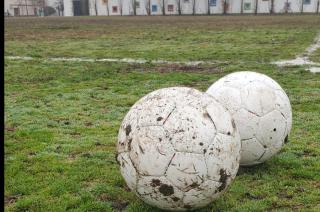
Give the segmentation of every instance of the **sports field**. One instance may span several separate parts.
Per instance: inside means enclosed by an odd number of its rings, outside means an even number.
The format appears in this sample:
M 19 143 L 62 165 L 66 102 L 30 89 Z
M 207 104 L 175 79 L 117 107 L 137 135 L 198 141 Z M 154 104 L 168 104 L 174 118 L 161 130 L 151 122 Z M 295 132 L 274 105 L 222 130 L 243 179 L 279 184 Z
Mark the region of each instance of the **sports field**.
M 237 177 L 227 192 L 211 205 L 199 211 L 320 211 L 320 74 L 307 71 L 308 66 L 279 67 L 271 63 L 281 60 L 290 60 L 304 53 L 320 33 L 320 16 L 305 15 L 291 16 L 213 16 L 131 17 L 5 18 L 5 207 L 6 211 L 160 211 L 143 203 L 129 190 L 121 176 L 115 157 L 118 128 L 127 111 L 139 98 L 156 89 L 172 86 L 188 86 L 204 91 L 219 78 L 231 72 L 248 70 L 266 74 L 276 80 L 288 94 L 293 108 L 293 128 L 289 137 L 289 141 L 277 156 L 262 165 L 240 169 Z M 320 48 L 309 53 L 308 58 L 319 67 L 320 59 Z M 190 60 L 201 62 L 189 65 Z M 120 62 L 109 62 L 116 58 Z

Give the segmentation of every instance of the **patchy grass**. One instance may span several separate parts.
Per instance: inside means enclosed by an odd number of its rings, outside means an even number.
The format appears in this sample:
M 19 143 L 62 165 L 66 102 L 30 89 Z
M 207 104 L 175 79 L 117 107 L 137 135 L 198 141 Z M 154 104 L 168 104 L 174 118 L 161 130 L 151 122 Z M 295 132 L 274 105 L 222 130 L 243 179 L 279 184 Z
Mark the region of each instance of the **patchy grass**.
M 43 19 L 33 19 L 35 32 L 26 30 L 24 39 L 21 27 L 30 19 L 6 19 L 6 55 L 15 54 L 46 56 L 58 54 L 55 50 L 55 41 L 49 46 L 50 39 L 63 41 L 63 36 L 67 37 L 64 44 L 72 56 L 88 51 L 91 58 L 96 50 L 88 44 L 98 41 L 104 36 L 108 37 L 109 33 L 94 34 L 95 31 L 107 30 L 106 25 L 116 26 L 122 24 L 131 29 L 125 41 L 125 45 L 134 45 L 134 32 L 139 32 L 146 36 L 151 23 L 157 22 L 155 32 L 168 36 L 175 32 L 170 28 L 166 34 L 163 30 L 167 24 L 181 33 L 186 30 L 198 31 L 191 42 L 189 34 L 184 42 L 175 37 L 171 40 L 171 47 L 165 45 L 167 41 L 158 43 L 158 49 L 139 52 L 149 58 L 156 57 L 156 52 L 171 60 L 175 60 L 174 52 L 179 53 L 179 59 L 187 60 L 194 54 L 196 58 L 205 59 L 204 53 L 198 53 L 188 46 L 195 46 L 212 37 L 203 38 L 217 29 L 222 34 L 219 59 L 233 61 L 224 64 L 194 67 L 159 65 L 134 65 L 114 63 L 101 63 L 47 62 L 43 60 L 23 61 L 5 60 L 5 211 L 63 211 L 67 210 L 80 211 L 160 211 L 145 204 L 130 192 L 121 176 L 115 160 L 115 147 L 119 125 L 132 104 L 147 93 L 159 88 L 171 86 L 189 86 L 203 91 L 219 78 L 234 71 L 249 70 L 264 73 L 277 80 L 286 91 L 293 107 L 293 128 L 288 143 L 279 154 L 264 164 L 250 168 L 241 168 L 236 179 L 227 192 L 208 207 L 198 211 L 227 211 L 308 210 L 315 211 L 319 210 L 320 194 L 320 130 L 320 75 L 306 72 L 303 67 L 281 68 L 271 65 L 257 63 L 259 53 L 263 57 L 269 54 L 283 53 L 282 59 L 297 54 L 310 44 L 319 26 L 314 27 L 313 23 L 319 23 L 319 17 L 311 16 L 281 16 L 277 17 L 262 17 L 267 20 L 264 26 L 258 16 L 258 24 L 250 20 L 257 17 L 196 17 L 189 30 L 178 17 L 165 17 L 165 20 L 178 20 L 177 25 L 172 21 L 168 23 L 157 16 L 154 20 L 135 18 L 136 27 L 130 26 L 134 23 L 128 18 L 83 18 Z M 269 44 L 251 44 L 252 38 L 263 39 L 264 32 L 275 30 L 273 34 L 287 40 L 289 36 L 293 44 L 286 48 L 274 48 Z M 81 40 L 84 45 L 88 45 L 87 49 L 68 44 L 72 30 L 67 28 L 71 22 L 76 33 L 82 30 L 94 33 Z M 229 34 L 230 27 L 236 33 L 243 33 L 241 47 L 251 49 L 237 56 L 235 49 L 229 58 L 229 48 L 223 49 L 224 44 L 237 47 L 239 38 Z M 110 44 L 110 48 L 104 49 L 104 53 L 116 57 L 125 57 L 129 51 L 131 57 L 141 57 L 138 50 L 116 52 L 117 46 Z M 222 23 L 228 22 L 231 27 L 212 25 L 215 19 Z M 36 42 L 40 45 L 49 45 L 44 50 L 35 47 Z M 30 45 L 30 49 L 19 49 L 23 43 Z M 247 24 L 241 29 L 237 26 L 245 20 Z M 118 31 L 114 35 L 119 35 L 122 40 L 126 38 Z M 42 37 L 46 33 L 54 38 Z M 199 24 L 205 19 L 209 24 Z M 218 50 L 213 48 L 208 54 Z M 268 48 L 275 52 L 268 53 Z M 145 48 L 151 45 L 148 41 Z M 274 55 L 270 60 L 279 57 Z M 75 38 L 74 42 L 81 42 Z
M 183 17 L 115 17 L 57 18 L 39 18 L 18 19 L 12 18 L 6 19 L 5 32 L 6 37 L 5 50 L 6 55 L 44 57 L 79 57 L 102 58 L 121 58 L 125 57 L 134 58 L 176 60 L 214 60 L 267 62 L 282 59 L 290 59 L 305 49 L 313 39 L 319 29 L 320 23 L 319 15 L 309 16 L 259 16 L 255 17 L 245 16 L 232 16 L 228 17 L 220 16 L 210 17 L 206 16 L 194 18 L 189 16 Z
M 320 63 L 320 49 L 318 49 L 310 56 L 312 57 L 310 57 L 312 61 Z

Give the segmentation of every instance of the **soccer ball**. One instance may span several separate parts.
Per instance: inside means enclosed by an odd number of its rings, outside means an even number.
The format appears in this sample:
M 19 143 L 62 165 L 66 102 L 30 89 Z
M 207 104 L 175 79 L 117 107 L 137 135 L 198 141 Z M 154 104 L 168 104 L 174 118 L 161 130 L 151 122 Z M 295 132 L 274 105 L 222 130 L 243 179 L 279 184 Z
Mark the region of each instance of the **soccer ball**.
M 185 210 L 203 207 L 210 203 L 224 191 L 235 177 L 239 166 L 240 156 L 240 136 L 228 111 L 210 96 L 194 89 L 182 87 L 175 87 L 157 90 L 140 99 L 130 110 L 124 118 L 119 131 L 117 147 L 117 159 L 121 169 L 121 173 L 130 189 L 134 191 L 142 200 L 151 205 L 167 210 Z
M 240 165 L 247 166 L 258 164 L 267 160 L 277 153 L 288 140 L 288 135 L 291 129 L 292 121 L 292 113 L 289 99 L 284 91 L 277 82 L 265 75 L 253 72 L 237 72 L 228 75 L 220 79 L 207 90 L 207 93 L 214 97 L 217 101 L 226 107 L 230 112 L 235 121 L 239 131 L 241 139 L 241 156 Z

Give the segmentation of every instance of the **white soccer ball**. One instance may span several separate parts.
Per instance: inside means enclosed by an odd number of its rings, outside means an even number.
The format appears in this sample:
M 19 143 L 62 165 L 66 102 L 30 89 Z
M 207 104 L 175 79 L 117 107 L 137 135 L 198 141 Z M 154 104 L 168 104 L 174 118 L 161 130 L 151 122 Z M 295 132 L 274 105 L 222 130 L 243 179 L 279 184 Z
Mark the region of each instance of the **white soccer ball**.
M 253 72 L 237 72 L 228 75 L 220 79 L 211 86 L 206 92 L 214 97 L 217 101 L 226 107 L 231 113 L 235 121 L 241 137 L 241 156 L 240 165 L 247 166 L 258 164 L 267 160 L 277 153 L 288 140 L 288 135 L 291 129 L 292 123 L 292 113 L 289 99 L 284 91 L 277 82 L 265 75 Z
M 240 136 L 228 111 L 210 96 L 194 89 L 181 87 L 174 87 L 157 90 L 140 99 L 130 110 L 124 118 L 119 131 L 117 149 L 118 154 L 117 159 L 121 168 L 121 173 L 130 189 L 134 191 L 142 200 L 151 205 L 167 210 L 187 210 L 206 206 L 221 194 L 228 186 L 236 175 L 239 166 L 240 154 Z

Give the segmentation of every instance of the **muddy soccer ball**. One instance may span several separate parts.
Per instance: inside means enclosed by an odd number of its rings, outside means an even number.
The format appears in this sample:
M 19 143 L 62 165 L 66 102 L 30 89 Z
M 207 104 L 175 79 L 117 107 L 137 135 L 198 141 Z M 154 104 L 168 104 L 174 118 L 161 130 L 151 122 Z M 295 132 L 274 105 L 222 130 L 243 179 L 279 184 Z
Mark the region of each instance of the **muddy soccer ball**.
M 202 207 L 207 205 L 220 195 L 228 186 L 237 173 L 240 157 L 240 136 L 228 111 L 210 96 L 194 89 L 181 87 L 174 87 L 157 90 L 140 99 L 130 110 L 124 118 L 119 131 L 117 149 L 118 154 L 117 159 L 121 168 L 121 173 L 130 189 L 136 193 L 142 200 L 151 205 L 168 210 L 184 210 Z
M 241 156 L 240 165 L 248 166 L 258 164 L 267 160 L 277 153 L 288 139 L 288 135 L 291 129 L 292 121 L 292 113 L 289 99 L 284 91 L 277 82 L 265 75 L 253 72 L 237 72 L 228 75 L 222 78 L 212 85 L 206 92 L 214 97 L 217 101 L 225 106 L 231 113 L 235 121 L 239 131 L 241 139 Z

